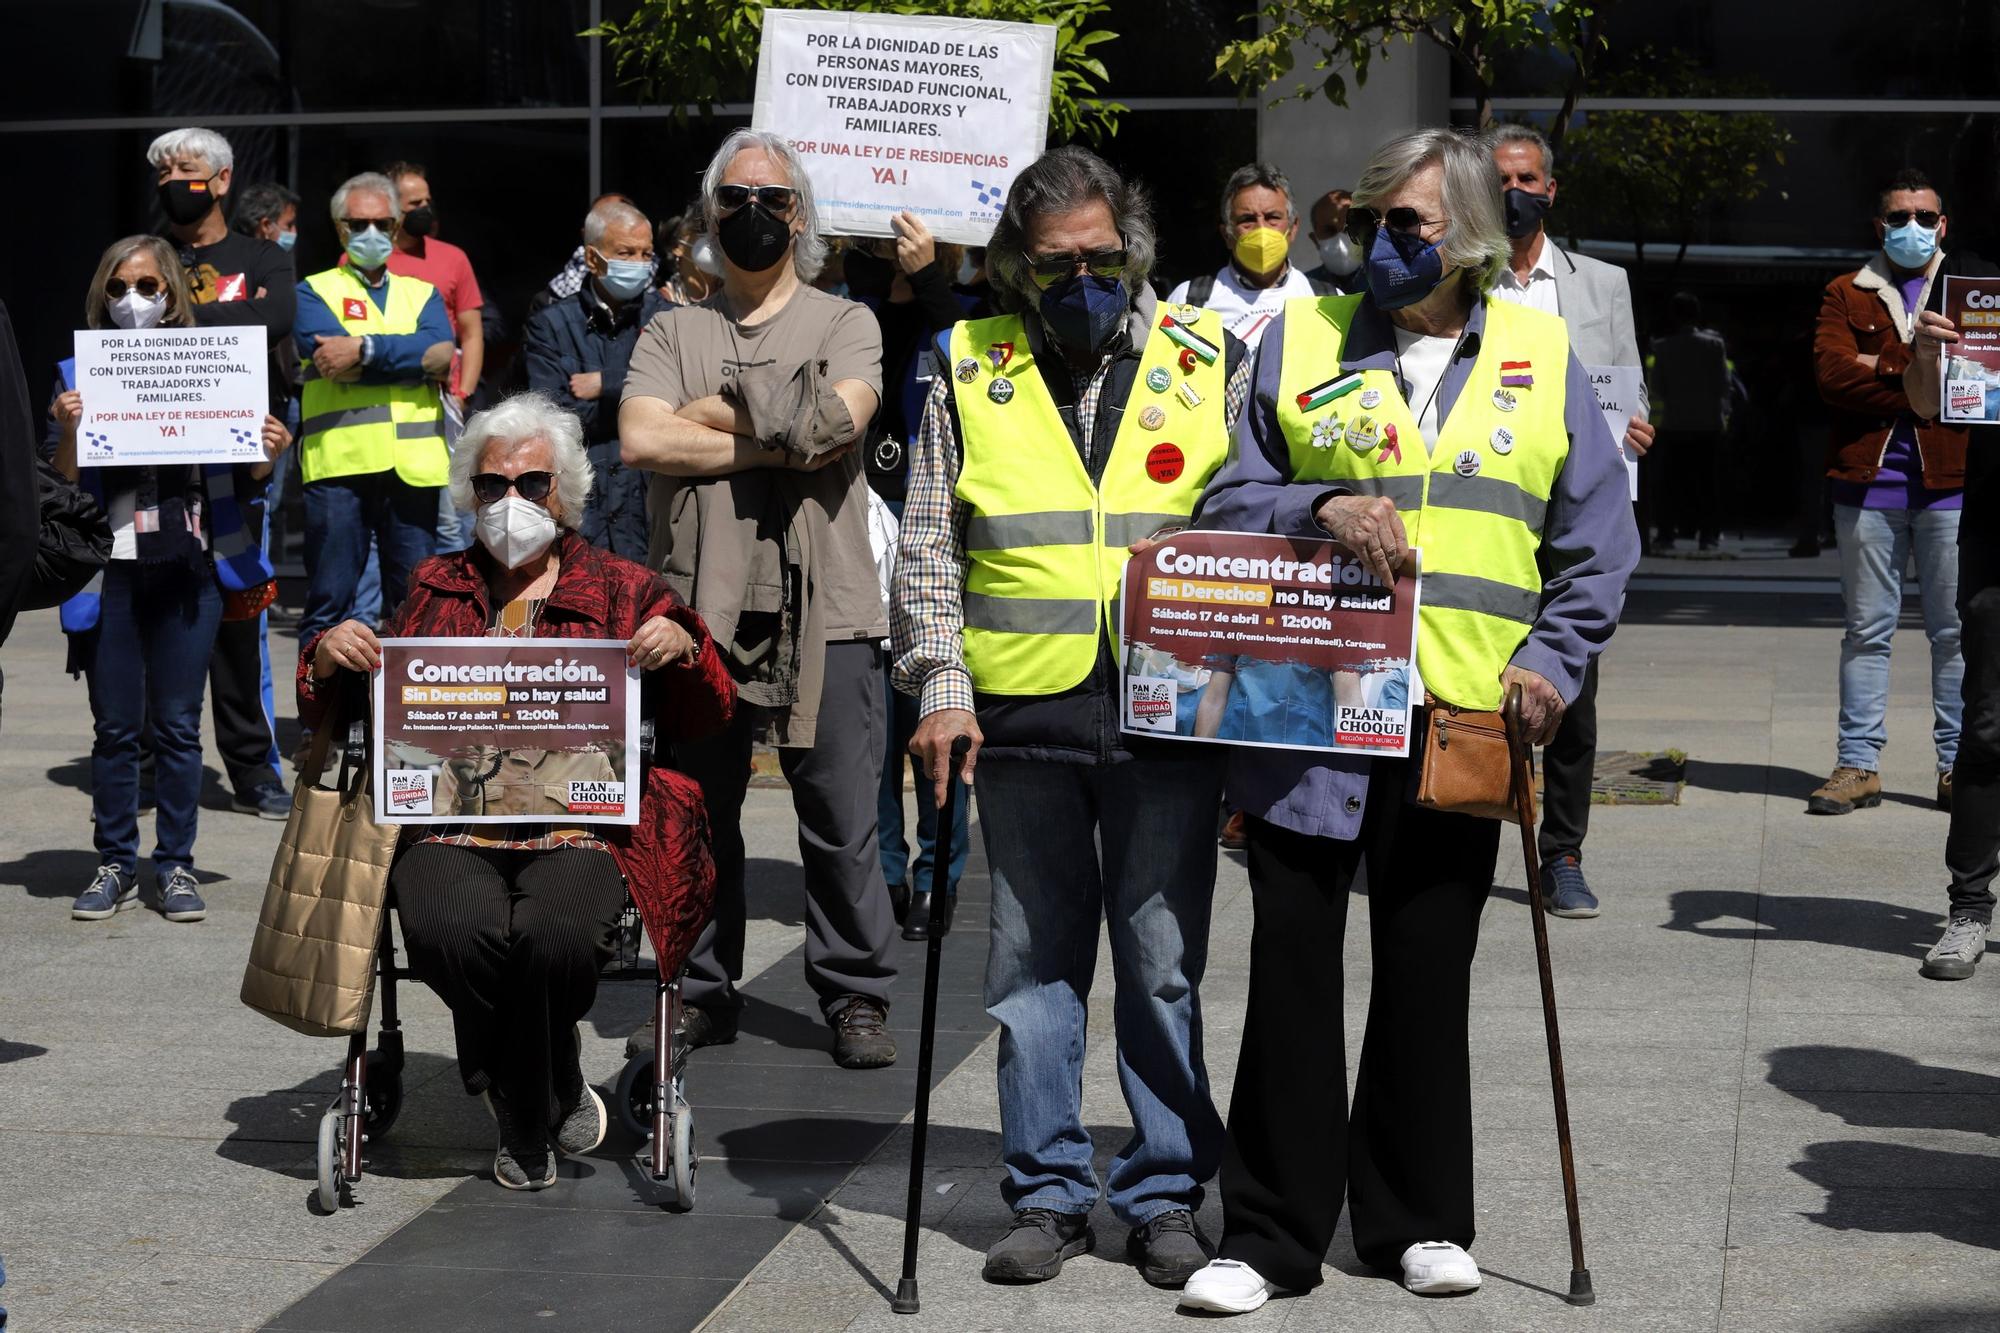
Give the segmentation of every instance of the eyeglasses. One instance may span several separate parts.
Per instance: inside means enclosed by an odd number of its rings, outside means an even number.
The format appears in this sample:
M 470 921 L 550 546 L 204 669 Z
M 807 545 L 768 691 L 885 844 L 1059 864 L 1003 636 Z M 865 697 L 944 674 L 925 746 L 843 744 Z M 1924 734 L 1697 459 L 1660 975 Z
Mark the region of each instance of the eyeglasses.
M 495 473 L 482 473 L 471 477 L 471 486 L 477 500 L 482 504 L 491 504 L 503 499 L 511 489 L 527 501 L 539 503 L 547 497 L 554 485 L 554 475 L 547 470 L 526 471 L 513 477 Z
M 129 286 L 129 290 L 134 290 L 144 299 L 151 300 L 158 296 L 164 288 L 163 281 L 150 275 L 139 278 Z M 112 277 L 106 280 L 104 291 L 108 299 L 115 301 L 122 299 L 128 291 L 128 285 L 124 279 Z
M 1907 224 L 1914 218 L 1921 227 L 1933 230 L 1938 224 L 1942 215 L 1938 211 L 1902 209 L 1884 212 L 1881 219 L 1890 227 L 1900 227 Z
M 717 187 L 714 198 L 717 205 L 723 212 L 735 212 L 753 199 L 769 212 L 782 214 L 789 211 L 796 201 L 798 193 L 794 188 L 774 185 L 750 186 L 735 184 L 726 184 Z
M 341 223 L 351 235 L 357 235 L 369 229 L 375 229 L 387 233 L 393 225 L 393 219 L 385 218 L 342 218 Z
M 1030 258 L 1028 264 L 1031 278 L 1038 287 L 1045 289 L 1076 273 L 1080 267 L 1094 276 L 1107 279 L 1121 277 L 1127 263 L 1127 249 L 1117 248 Z
M 1351 210 L 1348 229 L 1361 237 L 1372 239 L 1373 233 L 1380 227 L 1386 225 L 1391 231 L 1408 234 L 1419 233 L 1426 227 L 1446 225 L 1447 219 L 1424 219 L 1413 207 L 1396 207 L 1379 214 L 1373 209 L 1356 208 Z

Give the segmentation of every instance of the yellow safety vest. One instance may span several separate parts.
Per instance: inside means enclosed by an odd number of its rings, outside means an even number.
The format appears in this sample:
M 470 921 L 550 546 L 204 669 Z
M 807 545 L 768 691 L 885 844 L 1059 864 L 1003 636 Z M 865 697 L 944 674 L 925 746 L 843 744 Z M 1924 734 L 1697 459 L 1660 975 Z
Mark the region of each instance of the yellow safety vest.
M 978 691 L 1004 695 L 1050 695 L 1076 687 L 1091 673 L 1102 633 L 1118 639 L 1117 605 L 1130 543 L 1189 518 L 1209 479 L 1226 459 L 1224 336 L 1219 319 L 1193 308 L 1160 306 L 1100 481 L 1094 485 L 1041 374 L 1019 315 L 957 323 L 949 344 L 963 459 L 954 493 L 969 509 L 965 537 L 969 567 L 964 594 L 963 660 Z
M 299 455 L 304 482 L 394 470 L 406 484 L 417 487 L 440 486 L 448 480 L 449 455 L 445 440 L 443 408 L 437 385 L 429 380 L 413 385 L 338 382 L 319 377 L 307 349 L 302 349 L 301 441 Z M 389 278 L 386 308 L 378 308 L 363 281 L 349 268 L 333 268 L 305 279 L 350 336 L 415 334 L 423 309 L 436 288 L 420 279 L 399 275 Z
M 1477 710 L 1498 709 L 1502 700 L 1499 675 L 1524 640 L 1541 606 L 1542 581 L 1537 560 L 1547 503 L 1569 452 L 1564 409 L 1570 346 L 1562 319 L 1506 302 L 1487 300 L 1485 332 L 1468 378 L 1428 455 L 1415 416 L 1390 370 L 1341 371 L 1342 348 L 1361 296 L 1288 300 L 1277 410 L 1295 480 L 1336 482 L 1358 494 L 1386 496 L 1394 502 L 1412 545 L 1423 549 L 1417 662 L 1426 688 L 1446 703 Z

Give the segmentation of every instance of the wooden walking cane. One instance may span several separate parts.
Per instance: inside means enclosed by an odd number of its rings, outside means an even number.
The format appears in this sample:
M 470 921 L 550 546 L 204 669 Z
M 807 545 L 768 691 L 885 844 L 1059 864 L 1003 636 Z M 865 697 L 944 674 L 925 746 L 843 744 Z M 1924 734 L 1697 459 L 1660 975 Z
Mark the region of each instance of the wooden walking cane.
M 890 1309 L 899 1314 L 918 1313 L 920 1305 L 916 1268 L 929 1109 L 941 948 L 949 906 L 949 868 L 954 854 L 952 843 L 960 766 L 971 745 L 968 737 L 960 736 L 953 742 L 947 767 L 944 801 L 938 809 L 931 872 L 929 925 L 912 1143 L 907 1192 L 902 1272 Z
M 1509 688 L 1503 709 L 1512 766 L 1512 794 L 1519 819 L 1538 966 L 1558 1136 L 1572 1266 L 1568 1302 L 1575 1306 L 1593 1305 L 1595 1298 L 1591 1275 L 1585 1263 L 1565 1082 L 1533 810 L 1533 771 L 1531 751 L 1522 720 L 1523 690 L 1518 684 Z

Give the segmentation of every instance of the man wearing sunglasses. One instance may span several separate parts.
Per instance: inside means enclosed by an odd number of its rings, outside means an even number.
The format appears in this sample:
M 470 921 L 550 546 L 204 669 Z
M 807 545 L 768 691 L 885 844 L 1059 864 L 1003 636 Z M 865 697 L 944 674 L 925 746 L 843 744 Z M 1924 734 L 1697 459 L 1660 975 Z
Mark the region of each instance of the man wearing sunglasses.
M 866 521 L 868 493 L 858 449 L 881 402 L 881 331 L 868 309 L 811 287 L 827 255 L 808 176 L 782 135 L 741 129 L 725 139 L 702 181 L 708 239 L 723 259 L 722 289 L 702 302 L 664 310 L 641 331 L 629 363 L 617 422 L 622 462 L 651 472 L 651 559 L 711 627 L 737 681 L 742 706 L 723 735 L 677 747 L 678 761 L 703 787 L 717 858 L 717 909 L 693 951 L 683 992 L 685 1037 L 695 1046 L 735 1040 L 745 945 L 744 846 L 741 823 L 754 729 L 769 724 L 794 799 L 809 907 L 804 962 L 842 1068 L 891 1065 L 897 1048 L 886 1029 L 894 919 L 878 853 L 876 795 L 887 726 L 880 643 L 888 633 Z
M 1210 1254 L 1193 1218 L 1220 1157 L 1221 1131 L 1203 1064 L 1199 999 L 1215 870 L 1219 764 L 1210 747 L 1153 742 L 1120 734 L 1117 601 L 1129 546 L 1186 521 L 1206 481 L 1222 464 L 1250 358 L 1214 313 L 1157 304 L 1148 285 L 1156 239 L 1147 195 L 1085 149 L 1053 149 L 1015 178 L 986 255 L 1005 316 L 958 323 L 940 344 L 947 373 L 936 376 L 916 443 L 892 590 L 897 688 L 918 695 L 921 719 L 910 747 L 927 775 L 923 797 L 941 804 L 954 741 L 970 742 L 962 773 L 975 792 L 992 875 L 992 940 L 984 999 L 1002 1028 L 998 1077 L 1009 1228 L 987 1251 L 985 1277 L 1000 1282 L 1046 1281 L 1096 1243 L 1088 1218 L 1103 1192 L 1127 1233 L 1125 1250 L 1150 1283 L 1177 1288 Z M 1100 1187 L 1079 1086 L 1100 921 L 1107 924 L 1117 980 L 1113 1019 L 1124 1093 L 1134 1129 Z
M 1829 412 L 1827 466 L 1841 565 L 1845 626 L 1841 652 L 1836 765 L 1829 779 L 1807 799 L 1808 813 L 1837 816 L 1881 804 L 1880 754 L 1885 745 L 1892 638 L 1901 615 L 1903 572 L 1914 559 L 1930 650 L 1937 805 L 1949 810 L 1963 714 L 1959 566 L 1969 429 L 1936 421 L 1937 399 L 1919 403 L 1906 396 L 1902 378 L 1915 344 L 1915 322 L 1949 262 L 1941 246 L 1949 226 L 1940 195 L 1923 173 L 1907 168 L 1894 176 L 1878 196 L 1873 231 L 1880 248 L 1859 271 L 1837 277 L 1825 290 L 1814 340 L 1815 375 Z
M 372 536 L 381 560 L 382 620 L 386 623 L 402 600 L 412 568 L 435 551 L 440 489 L 447 480 L 448 455 L 440 383 L 451 367 L 454 335 L 444 303 L 434 286 L 414 276 L 392 275 L 387 267 L 402 216 L 396 186 L 383 175 L 367 172 L 345 181 L 331 196 L 331 213 L 346 262 L 300 281 L 296 338 L 302 358 L 300 469 L 306 522 L 307 597 L 299 631 L 300 643 L 352 616 Z

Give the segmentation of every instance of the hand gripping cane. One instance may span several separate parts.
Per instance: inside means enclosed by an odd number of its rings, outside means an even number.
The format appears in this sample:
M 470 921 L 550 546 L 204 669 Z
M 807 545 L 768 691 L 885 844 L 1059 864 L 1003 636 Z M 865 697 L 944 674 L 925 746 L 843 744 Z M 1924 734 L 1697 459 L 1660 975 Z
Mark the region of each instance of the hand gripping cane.
M 1591 1274 L 1585 1264 L 1564 1074 L 1533 810 L 1533 772 L 1531 752 L 1522 717 L 1523 688 L 1518 685 L 1510 686 L 1503 709 L 1512 767 L 1512 792 L 1521 833 L 1542 1000 L 1559 1145 L 1572 1266 L 1568 1302 L 1576 1307 L 1595 1304 Z
M 912 1143 L 907 1192 L 902 1273 L 890 1307 L 898 1314 L 918 1313 L 920 1306 L 916 1269 L 931 1086 L 941 944 L 945 932 L 956 801 L 960 800 L 958 774 L 970 744 L 969 737 L 959 736 L 951 746 L 943 804 L 937 810 L 936 836 L 931 871 L 929 927 Z

